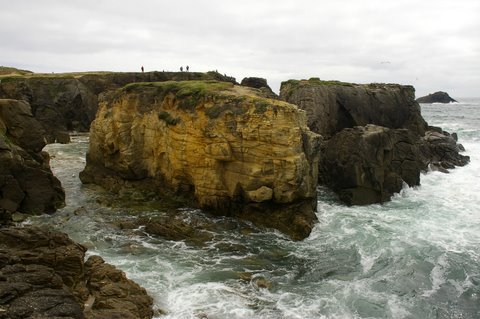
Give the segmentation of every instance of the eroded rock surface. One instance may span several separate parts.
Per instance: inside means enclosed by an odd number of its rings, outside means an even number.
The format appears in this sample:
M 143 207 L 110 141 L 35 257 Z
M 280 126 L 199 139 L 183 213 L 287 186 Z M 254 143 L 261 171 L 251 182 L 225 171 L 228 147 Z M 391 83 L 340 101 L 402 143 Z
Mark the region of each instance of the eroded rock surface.
M 421 115 L 420 108 L 414 97 L 414 88 L 410 86 L 404 86 L 396 84 L 356 84 L 333 81 L 321 81 L 315 77 L 309 80 L 292 80 L 283 82 L 281 86 L 280 97 L 286 101 L 297 105 L 308 113 L 308 125 L 310 129 L 328 139 L 345 128 L 349 128 L 371 124 L 394 129 L 403 128 L 409 129 L 418 135 L 423 136 L 427 128 L 427 124 Z
M 290 104 L 261 97 L 256 90 L 222 82 L 184 81 L 129 85 L 105 98 L 92 125 L 86 169 L 81 173 L 82 182 L 93 182 L 114 190 L 131 181 L 149 183 L 160 192 L 166 188 L 182 194 L 192 194 L 200 207 L 216 211 L 225 215 L 235 215 L 265 226 L 276 228 L 296 239 L 305 238 L 310 232 L 315 220 L 316 194 L 319 136 L 311 132 L 306 125 L 305 113 Z
M 123 318 L 141 319 L 153 317 L 152 300 L 147 294 L 145 290 L 127 278 L 123 272 L 106 263 L 98 256 L 92 256 L 84 263 L 86 248 L 73 242 L 63 233 L 33 227 L 17 228 L 19 227 L 0 228 L 0 318 L 10 319 L 59 318 L 91 319 L 102 318 L 106 319 Z
M 368 125 L 364 127 L 347 128 L 335 135 L 325 143 L 322 154 L 322 159 L 320 167 L 320 182 L 328 186 L 338 193 L 341 199 L 348 204 L 367 204 L 386 201 L 395 193 L 400 191 L 405 181 L 409 186 L 420 185 L 420 172 L 423 168 L 423 164 L 418 161 L 420 154 L 417 138 L 411 131 L 404 129 L 390 129 L 380 126 Z
M 10 215 L 17 212 L 32 214 L 52 213 L 58 208 L 64 205 L 65 194 L 58 179 L 52 173 L 49 166 L 49 155 L 41 150 L 45 145 L 44 132 L 42 127 L 32 115 L 30 107 L 27 102 L 14 100 L 0 99 L 0 219 L 5 223 L 10 220 Z
M 368 204 L 386 201 L 395 193 L 400 191 L 404 183 L 410 186 L 419 185 L 421 172 L 430 168 L 445 171 L 456 166 L 462 166 L 469 162 L 469 158 L 459 153 L 464 150 L 461 145 L 456 143 L 455 136 L 443 131 L 439 128 L 429 127 L 420 114 L 420 106 L 414 99 L 414 87 L 391 84 L 374 84 L 362 85 L 332 81 L 321 81 L 317 78 L 299 81 L 293 80 L 282 83 L 281 98 L 298 106 L 307 111 L 309 128 L 315 132 L 323 135 L 326 139 L 320 155 L 319 181 L 335 190 L 346 204 Z

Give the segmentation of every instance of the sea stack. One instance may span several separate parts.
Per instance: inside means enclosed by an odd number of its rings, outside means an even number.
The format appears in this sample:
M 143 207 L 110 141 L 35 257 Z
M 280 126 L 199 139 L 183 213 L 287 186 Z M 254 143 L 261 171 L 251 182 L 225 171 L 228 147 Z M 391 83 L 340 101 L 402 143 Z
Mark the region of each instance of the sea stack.
M 421 172 L 430 168 L 445 171 L 456 166 L 462 166 L 469 162 L 469 158 L 460 154 L 462 148 L 449 133 L 443 131 L 439 128 L 430 127 L 421 115 L 419 104 L 415 100 L 414 87 L 395 84 L 358 84 L 335 81 L 323 81 L 318 78 L 312 78 L 308 80 L 290 80 L 282 83 L 280 98 L 305 110 L 308 115 L 308 125 L 312 131 L 322 135 L 325 140 L 322 144 L 319 169 L 319 183 L 327 186 L 335 191 L 341 200 L 350 205 L 379 203 L 389 200 L 393 194 L 400 191 L 405 183 L 410 186 L 419 185 Z
M 302 239 L 308 236 L 315 221 L 317 175 L 320 137 L 307 128 L 305 112 L 288 103 L 263 97 L 260 91 L 226 82 L 206 81 L 170 81 L 153 83 L 134 83 L 104 96 L 92 126 L 86 167 L 80 176 L 83 183 L 96 183 L 114 191 L 127 184 L 147 185 L 159 193 L 171 193 L 193 196 L 199 207 L 225 215 L 230 215 L 249 220 L 258 225 L 277 229 L 287 234 L 293 239 Z
M 421 97 L 415 100 L 419 103 L 443 103 L 447 104 L 448 103 L 457 102 L 456 100 L 450 97 L 448 93 L 440 91 L 433 93 L 426 96 Z

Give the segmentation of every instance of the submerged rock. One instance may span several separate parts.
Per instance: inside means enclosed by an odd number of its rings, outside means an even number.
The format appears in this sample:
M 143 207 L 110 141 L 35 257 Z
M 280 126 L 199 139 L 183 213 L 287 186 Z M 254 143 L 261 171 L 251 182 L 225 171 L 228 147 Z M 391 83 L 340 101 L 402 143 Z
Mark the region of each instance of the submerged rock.
M 59 180 L 52 173 L 49 166 L 49 155 L 41 150 L 45 145 L 43 128 L 33 116 L 29 104 L 23 101 L 0 99 L 0 225 L 3 216 L 4 222 L 8 221 L 13 213 L 17 212 L 31 214 L 53 213 L 58 208 L 64 205 L 65 195 Z
M 280 101 L 263 98 L 256 90 L 223 82 L 189 81 L 171 82 L 133 84 L 106 96 L 92 125 L 86 169 L 80 175 L 82 182 L 100 184 L 111 190 L 120 190 L 124 185 L 134 183 L 147 185 L 158 192 L 172 191 L 181 194 L 192 194 L 199 206 L 224 215 L 232 215 L 250 220 L 257 224 L 278 229 L 296 239 L 306 238 L 315 223 L 316 192 L 319 136 L 307 129 L 305 114 L 293 105 Z
M 0 228 L 0 310 L 0 318 L 53 318 L 69 318 L 88 319 L 101 318 L 105 319 L 124 318 L 149 318 L 153 317 L 152 298 L 148 296 L 145 290 L 127 278 L 123 272 L 106 263 L 98 256 L 92 256 L 84 263 L 86 249 L 82 246 L 71 241 L 66 234 L 34 227 L 16 228 Z
M 450 97 L 446 92 L 439 91 L 434 93 L 421 97 L 415 100 L 419 103 L 448 103 L 457 102 L 457 101 Z

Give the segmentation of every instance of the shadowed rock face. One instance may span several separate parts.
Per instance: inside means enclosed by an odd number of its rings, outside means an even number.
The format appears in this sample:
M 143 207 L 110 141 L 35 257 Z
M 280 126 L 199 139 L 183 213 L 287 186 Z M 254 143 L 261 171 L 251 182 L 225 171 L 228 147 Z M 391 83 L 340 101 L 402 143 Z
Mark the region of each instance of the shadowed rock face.
M 292 80 L 282 83 L 281 98 L 298 105 L 307 112 L 309 128 L 327 138 L 320 153 L 319 182 L 328 186 L 338 193 L 341 200 L 348 204 L 368 204 L 387 201 L 395 193 L 400 191 L 404 183 L 411 186 L 420 184 L 420 173 L 430 167 L 441 171 L 468 163 L 469 158 L 458 153 L 463 149 L 450 134 L 438 128 L 429 127 L 420 114 L 420 107 L 414 99 L 414 87 L 391 84 L 378 84 L 360 85 L 333 81 L 329 82 L 314 78 L 309 80 L 296 81 Z
M 257 90 L 222 82 L 184 81 L 129 85 L 105 98 L 92 125 L 86 169 L 81 173 L 82 182 L 93 182 L 114 190 L 130 182 L 150 183 L 159 192 L 168 189 L 181 194 L 192 194 L 199 206 L 226 215 L 233 215 L 253 221 L 258 225 L 276 228 L 296 239 L 305 238 L 310 232 L 315 220 L 316 192 L 319 137 L 308 130 L 304 113 L 291 104 L 261 97 Z
M 0 318 L 18 319 L 53 318 L 69 318 L 88 319 L 101 318 L 105 319 L 124 318 L 149 318 L 153 317 L 152 298 L 148 296 L 145 290 L 127 278 L 123 272 L 106 263 L 98 256 L 92 256 L 84 263 L 86 249 L 82 246 L 73 242 L 65 234 L 33 227 L 17 228 L 0 228 Z
M 418 98 L 416 101 L 419 103 L 447 103 L 458 102 L 452 98 L 445 92 L 440 91 Z
M 351 128 L 355 126 L 364 126 L 368 124 L 373 124 L 393 129 L 406 128 L 422 136 L 427 128 L 427 124 L 421 116 L 419 104 L 414 101 L 414 88 L 410 86 L 404 86 L 393 84 L 374 84 L 362 85 L 332 81 L 323 81 L 313 78 L 309 80 L 290 80 L 281 84 L 280 98 L 290 103 L 296 104 L 307 112 L 309 129 L 328 138 L 346 128 Z
M 43 128 L 31 114 L 30 106 L 23 101 L 0 99 L 0 214 L 3 218 L 4 222 L 8 222 L 10 214 L 17 212 L 32 214 L 52 213 L 58 208 L 64 205 L 65 194 L 58 179 L 52 175 L 49 165 L 49 155 L 41 150 L 45 145 Z
M 420 155 L 416 137 L 411 131 L 404 129 L 389 129 L 381 126 L 367 125 L 368 126 L 344 129 L 326 142 L 323 148 L 319 174 L 321 183 L 328 186 L 338 193 L 341 199 L 348 204 L 367 204 L 387 201 L 396 192 L 401 191 L 404 181 L 410 186 L 420 185 L 420 171 L 424 168 L 422 163 L 418 161 Z

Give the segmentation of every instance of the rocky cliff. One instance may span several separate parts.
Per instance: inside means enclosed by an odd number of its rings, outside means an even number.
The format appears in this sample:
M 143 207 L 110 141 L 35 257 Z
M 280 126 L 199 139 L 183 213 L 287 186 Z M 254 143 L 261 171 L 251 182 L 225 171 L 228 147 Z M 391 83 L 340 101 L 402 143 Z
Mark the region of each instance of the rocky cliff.
M 0 223 L 9 221 L 12 214 L 16 212 L 32 214 L 51 213 L 64 204 L 65 194 L 58 179 L 52 175 L 49 165 L 49 155 L 41 150 L 45 145 L 43 128 L 33 116 L 29 105 L 23 101 L 0 99 Z
M 91 127 L 90 146 L 87 156 L 87 166 L 80 176 L 84 183 L 93 182 L 114 190 L 129 182 L 150 183 L 159 192 L 168 189 L 184 194 L 192 194 L 199 206 L 228 215 L 233 215 L 252 221 L 258 225 L 276 228 L 297 240 L 308 236 L 315 220 L 319 136 L 307 129 L 305 113 L 298 110 L 296 106 L 280 101 L 263 98 L 258 90 L 233 85 L 232 83 L 208 81 L 165 82 L 131 84 L 105 97 Z
M 419 135 L 423 135 L 427 129 L 427 125 L 421 114 L 419 105 L 415 102 L 414 88 L 410 86 L 403 86 L 395 84 L 368 84 L 364 85 L 334 81 L 322 81 L 317 78 L 313 78 L 309 80 L 292 80 L 281 83 L 280 98 L 298 106 L 306 111 L 308 115 L 308 125 L 311 130 L 328 138 L 339 132 L 343 129 L 372 124 L 394 129 L 403 128 L 409 129 Z
M 416 101 L 419 103 L 447 103 L 458 102 L 452 98 L 445 92 L 440 91 L 418 98 Z
M 0 319 L 68 318 L 83 319 L 113 319 L 117 318 L 134 319 L 145 319 L 153 317 L 153 301 L 143 288 L 127 278 L 123 272 L 106 263 L 98 256 L 91 256 L 84 262 L 86 248 L 73 242 L 66 234 L 33 227 L 12 227 L 8 228 L 0 228 Z
M 470 158 L 461 154 L 463 147 L 455 142 L 454 137 L 438 128 L 429 127 L 421 115 L 419 105 L 414 99 L 414 87 L 392 84 L 372 84 L 362 85 L 332 81 L 320 81 L 317 77 L 309 80 L 292 80 L 282 83 L 280 97 L 288 102 L 296 104 L 308 113 L 308 124 L 311 130 L 325 137 L 320 156 L 319 182 L 328 186 L 338 193 L 341 199 L 348 204 L 368 204 L 386 201 L 395 193 L 400 191 L 404 183 L 410 186 L 420 185 L 420 172 L 430 168 L 445 171 L 450 168 L 466 165 Z
M 28 102 L 31 106 L 34 117 L 39 120 L 45 130 L 46 142 L 67 142 L 65 131 L 88 131 L 98 109 L 98 96 L 103 92 L 120 88 L 129 83 L 142 82 L 150 82 L 174 80 L 217 80 L 235 83 L 235 79 L 215 72 L 200 73 L 192 72 L 179 72 L 115 73 L 108 72 L 90 73 L 39 74 L 24 72 L 13 72 L 8 74 L 0 75 L 0 98 L 23 100 Z

